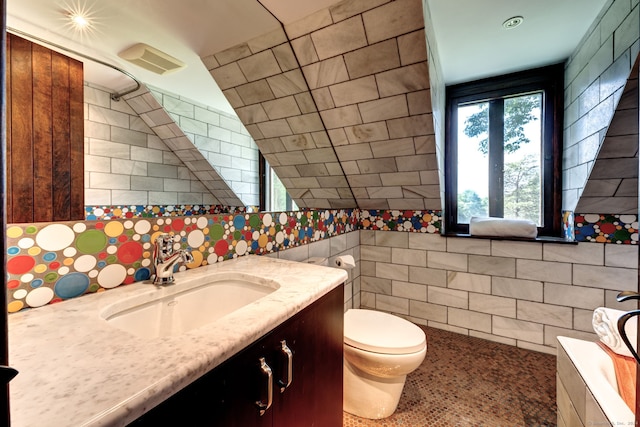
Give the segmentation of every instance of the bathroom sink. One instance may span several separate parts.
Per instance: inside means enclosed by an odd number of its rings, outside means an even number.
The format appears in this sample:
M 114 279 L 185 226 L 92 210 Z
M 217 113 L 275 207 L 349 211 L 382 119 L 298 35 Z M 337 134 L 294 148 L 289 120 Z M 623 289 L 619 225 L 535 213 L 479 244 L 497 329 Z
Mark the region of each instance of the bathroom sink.
M 273 292 L 279 288 L 279 283 L 258 277 L 236 273 L 232 274 L 218 274 L 208 277 L 195 278 L 164 287 L 154 287 L 151 291 L 121 300 L 103 309 L 100 315 L 108 324 L 142 338 L 149 338 L 179 335 L 209 323 L 246 306 Z

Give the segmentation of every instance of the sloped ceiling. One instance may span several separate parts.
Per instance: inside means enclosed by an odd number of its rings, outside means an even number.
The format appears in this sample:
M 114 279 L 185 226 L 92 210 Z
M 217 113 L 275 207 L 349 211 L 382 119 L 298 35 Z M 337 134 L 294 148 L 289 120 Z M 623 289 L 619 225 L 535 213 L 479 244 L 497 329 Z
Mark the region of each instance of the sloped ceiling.
M 585 188 L 575 209 L 576 213 L 601 213 L 634 214 L 638 213 L 638 165 L 639 89 L 638 84 L 640 57 L 636 60 L 614 115 L 596 159 Z
M 275 32 L 236 46 L 203 59 L 217 83 L 298 205 L 303 207 L 326 208 L 357 207 L 367 209 L 441 209 L 429 86 L 429 77 L 422 5 L 420 0 L 397 0 L 368 3 L 345 1 L 284 27 L 285 32 Z

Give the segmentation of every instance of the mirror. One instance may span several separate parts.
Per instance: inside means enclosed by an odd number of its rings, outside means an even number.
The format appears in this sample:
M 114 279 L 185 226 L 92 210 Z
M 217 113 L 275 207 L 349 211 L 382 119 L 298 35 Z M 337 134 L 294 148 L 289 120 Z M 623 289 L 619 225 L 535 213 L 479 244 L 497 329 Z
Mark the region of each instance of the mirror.
M 255 0 L 201 1 L 176 2 L 162 0 L 131 2 L 117 0 L 107 3 L 96 0 L 80 2 L 52 2 L 48 0 L 9 0 L 7 6 L 7 27 L 35 37 L 32 41 L 73 58 L 75 54 L 55 48 L 60 46 L 117 66 L 129 72 L 152 90 L 147 94 L 118 102 L 110 99 L 110 92 L 123 92 L 136 85 L 131 79 L 113 70 L 82 58 L 85 76 L 85 205 L 195 205 L 258 206 L 258 149 L 215 82 L 201 59 L 281 28 L 280 23 Z M 187 67 L 172 74 L 158 75 L 118 58 L 117 53 L 138 42 L 144 42 L 186 63 Z M 159 138 L 151 129 L 155 125 L 168 127 L 162 120 L 167 118 L 179 122 L 183 135 L 167 135 L 166 128 Z M 83 30 L 72 27 L 70 16 L 83 12 L 92 26 Z M 170 117 L 141 107 L 140 100 L 147 104 L 153 100 L 166 109 Z M 205 168 L 207 160 L 213 165 Z

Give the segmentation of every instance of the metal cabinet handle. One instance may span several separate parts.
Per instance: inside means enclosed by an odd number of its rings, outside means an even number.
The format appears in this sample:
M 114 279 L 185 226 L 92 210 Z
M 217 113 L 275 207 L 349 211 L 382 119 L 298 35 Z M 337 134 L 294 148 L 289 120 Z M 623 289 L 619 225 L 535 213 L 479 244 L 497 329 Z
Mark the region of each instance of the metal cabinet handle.
M 265 412 L 271 407 L 273 398 L 273 381 L 272 370 L 266 362 L 265 358 L 261 357 L 259 360 L 260 364 L 260 369 L 262 373 L 266 376 L 267 380 L 266 389 L 267 387 L 267 401 L 265 404 L 263 400 L 256 401 L 256 405 L 258 406 L 260 416 L 264 415 Z
M 278 382 L 280 386 L 280 392 L 282 393 L 290 386 L 292 382 L 293 370 L 293 354 L 291 350 L 287 345 L 286 340 L 280 341 L 281 347 L 281 352 L 286 356 L 287 365 L 285 370 L 286 374 L 286 378 L 281 378 Z

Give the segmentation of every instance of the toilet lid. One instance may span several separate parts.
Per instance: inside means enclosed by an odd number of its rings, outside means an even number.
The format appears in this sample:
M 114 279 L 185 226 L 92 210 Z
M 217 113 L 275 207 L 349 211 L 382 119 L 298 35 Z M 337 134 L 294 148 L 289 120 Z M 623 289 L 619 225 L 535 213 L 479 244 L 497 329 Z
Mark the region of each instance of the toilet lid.
M 386 354 L 406 354 L 420 351 L 426 346 L 426 337 L 424 331 L 414 324 L 397 316 L 382 312 L 363 309 L 349 309 L 344 316 L 344 343 L 362 350 Z

